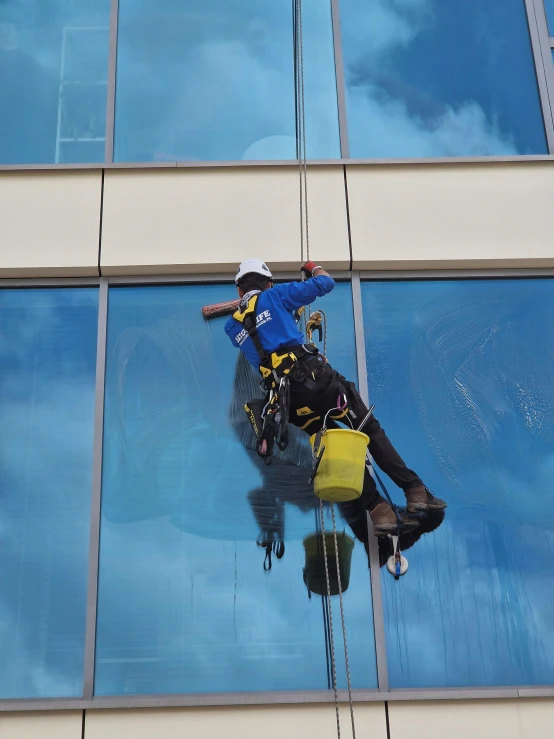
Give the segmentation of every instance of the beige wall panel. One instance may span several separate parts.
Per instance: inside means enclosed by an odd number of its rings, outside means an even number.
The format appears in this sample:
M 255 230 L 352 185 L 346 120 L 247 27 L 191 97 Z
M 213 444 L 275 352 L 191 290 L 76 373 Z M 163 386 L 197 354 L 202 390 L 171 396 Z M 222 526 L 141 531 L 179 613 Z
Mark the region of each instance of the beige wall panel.
M 220 737 L 227 739 L 307 739 L 313 737 L 319 739 L 336 739 L 337 733 L 334 704 L 304 706 L 183 709 L 149 709 L 121 711 L 90 711 L 86 713 L 85 739 L 120 739 L 128 736 L 134 739 L 151 739 L 156 736 L 165 739 L 182 739 L 186 737 L 213 739 Z M 356 733 L 358 737 L 369 736 L 373 739 L 387 739 L 384 704 L 355 705 Z M 350 739 L 352 735 L 348 705 L 341 708 L 341 739 Z
M 98 261 L 102 173 L 99 169 L 87 171 L 7 172 L 0 173 L 0 277 L 81 276 L 98 275 Z
M 69 712 L 60 712 L 4 713 L 0 714 L 0 739 L 81 739 L 82 727 L 82 711 L 71 711 Z
M 539 267 L 554 266 L 554 240 L 552 194 L 554 190 L 554 162 L 503 164 L 350 166 L 347 170 L 354 267 L 362 269 L 403 269 L 463 267 Z
M 390 735 L 391 739 L 459 739 L 551 739 L 554 735 L 554 699 L 520 699 L 511 701 L 507 700 L 449 701 L 389 702 Z
M 105 176 L 101 266 L 103 274 L 159 274 L 234 271 L 238 262 L 253 255 L 263 257 L 273 269 L 296 269 L 300 262 L 299 179 L 297 168 L 278 167 L 134 170 L 107 170 Z M 308 175 L 310 244 L 310 257 L 334 268 L 348 268 L 350 259 L 346 213 L 343 167 L 313 167 Z

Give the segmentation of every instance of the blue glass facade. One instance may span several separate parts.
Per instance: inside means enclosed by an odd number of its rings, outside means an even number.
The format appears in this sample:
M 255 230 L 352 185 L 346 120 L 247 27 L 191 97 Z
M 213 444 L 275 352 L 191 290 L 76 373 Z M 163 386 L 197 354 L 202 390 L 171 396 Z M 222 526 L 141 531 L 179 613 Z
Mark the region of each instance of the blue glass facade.
M 329 689 L 329 638 L 324 599 L 317 593 L 317 500 L 308 481 L 311 463 L 307 437 L 295 429 L 290 447 L 267 468 L 256 455 L 243 403 L 259 394 L 258 379 L 223 333 L 224 317 L 205 322 L 200 307 L 232 298 L 232 287 L 221 285 L 111 287 L 109 297 L 95 683 L 96 696 Z M 445 516 L 422 517 L 420 529 L 400 539 L 411 568 L 398 583 L 382 568 L 391 548 L 386 539 L 379 542 L 388 674 L 392 689 L 545 685 L 554 683 L 554 656 L 549 627 L 554 520 L 549 503 L 554 441 L 554 279 L 515 279 L 378 281 L 361 283 L 370 399 L 384 428 L 405 460 L 448 505 Z M 0 407 L 4 421 L 0 433 L 0 528 L 3 544 L 0 553 L 0 699 L 81 697 L 84 671 L 98 301 L 97 288 L 0 290 Z M 344 600 L 353 687 L 377 688 L 366 522 L 364 512 L 338 506 L 338 529 L 347 582 Z M 314 306 L 327 312 L 330 362 L 345 376 L 356 379 L 351 285 L 343 283 Z M 332 598 L 339 686 L 346 686 L 337 598 Z M 284 542 L 284 557 L 273 556 L 269 572 L 262 540 Z M 401 506 L 404 496 L 389 482 L 388 490 Z
M 233 298 L 233 291 L 224 286 L 112 288 L 109 304 L 101 542 L 95 694 L 121 694 L 311 689 L 328 688 L 326 629 L 321 596 L 308 593 L 304 579 L 310 568 L 303 539 L 315 535 L 317 501 L 308 482 L 311 462 L 307 436 L 296 430 L 289 448 L 268 467 L 254 454 L 254 439 L 242 404 L 259 393 L 257 373 L 244 362 L 223 331 L 224 318 L 206 322 L 201 315 L 201 306 Z M 356 687 L 376 688 L 376 675 L 368 562 L 364 547 L 341 516 L 339 530 L 354 543 L 349 586 L 344 597 L 351 657 L 352 680 Z M 331 325 L 329 351 L 338 369 L 352 378 L 356 370 L 350 285 L 341 283 L 322 303 Z M 283 559 L 273 558 L 271 571 L 263 572 L 265 550 L 255 544 L 270 533 L 286 544 Z M 345 687 L 344 662 L 338 657 L 340 685 Z M 341 622 L 337 603 L 333 603 L 335 623 Z
M 547 150 L 524 0 L 490 0 L 485 3 L 449 2 L 433 0 L 411 3 L 392 3 L 385 0 L 341 0 L 341 12 L 350 155 L 359 158 L 431 157 L 539 154 Z
M 119 32 L 115 150 L 115 161 L 279 160 L 296 158 L 296 129 L 293 10 L 290 0 L 262 3 L 251 0 L 205 0 L 200 4 L 192 0 L 143 0 L 121 0 L 119 4 Z M 340 158 L 330 1 L 305 0 L 303 13 L 306 98 L 307 153 L 310 158 Z
M 81 163 L 104 161 L 106 120 L 110 0 L 57 0 L 45 3 L 41 0 L 7 0 L 0 5 L 0 164 Z
M 0 290 L 0 411 L 2 419 L 0 437 L 0 699 L 82 696 L 89 539 L 94 396 L 95 386 L 98 289 Z
M 429 487 L 448 502 L 445 520 L 419 539 L 408 552 L 411 570 L 398 584 L 387 575 L 382 575 L 389 677 L 393 688 L 549 684 L 554 680 L 554 650 L 550 628 L 554 518 L 550 504 L 554 441 L 554 325 L 554 281 L 550 279 L 507 280 L 376 282 L 363 284 L 363 305 L 370 398 L 377 405 L 376 413 L 409 464 L 413 465 Z
M 261 3 L 250 0 L 206 0 L 200 4 L 191 0 L 120 0 L 117 39 L 109 0 L 56 0 L 47 4 L 38 0 L 5 0 L 0 5 L 0 164 L 96 163 L 112 153 L 115 162 L 294 160 L 297 156 L 297 106 L 295 98 L 295 32 L 294 3 L 289 0 Z M 529 27 L 525 0 L 494 0 L 480 4 L 426 0 L 391 3 L 386 0 L 337 0 L 335 34 L 341 29 L 344 70 L 336 71 L 331 0 L 302 0 L 307 154 L 309 159 L 335 159 L 341 156 L 337 88 L 346 92 L 346 121 L 342 135 L 352 158 L 418 158 L 542 154 L 548 151 L 531 45 Z M 553 0 L 544 0 L 552 36 Z M 114 31 L 114 54 L 109 68 L 109 32 Z M 108 91 L 108 78 L 113 71 L 116 84 Z

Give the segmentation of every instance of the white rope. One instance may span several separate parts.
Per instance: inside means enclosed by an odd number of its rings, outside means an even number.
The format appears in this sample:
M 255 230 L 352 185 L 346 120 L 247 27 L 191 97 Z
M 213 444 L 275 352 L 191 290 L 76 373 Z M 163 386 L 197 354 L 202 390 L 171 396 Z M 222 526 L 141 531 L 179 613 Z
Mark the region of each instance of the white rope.
M 331 504 L 331 511 L 332 517 L 335 554 L 337 573 L 337 580 L 339 593 L 341 620 L 345 655 L 345 662 L 350 711 L 352 731 L 352 738 L 356 739 L 354 714 L 351 685 L 351 678 L 348 653 L 346 629 L 344 611 L 342 586 L 340 570 L 338 547 L 336 526 L 334 504 Z
M 295 67 L 296 73 L 297 147 L 299 166 L 300 249 L 301 264 L 310 259 L 309 246 L 309 233 L 306 134 L 303 33 L 302 0 L 294 0 L 295 24 Z M 327 591 L 327 602 L 333 685 L 338 739 L 340 739 L 340 722 L 333 629 L 331 594 L 325 530 L 323 501 L 320 499 L 320 512 Z M 334 543 L 342 629 L 345 654 L 346 671 L 353 739 L 356 738 L 346 631 L 343 602 L 343 596 L 341 579 L 334 505 L 331 504 Z M 324 323 L 324 356 L 327 350 L 327 320 L 323 315 Z M 311 306 L 307 306 L 308 310 L 304 312 L 305 330 L 311 313 Z M 306 247 L 306 257 L 304 260 L 304 243 Z
M 324 511 L 323 500 L 320 498 L 320 509 L 321 531 L 323 546 L 327 592 L 327 603 L 329 627 L 329 639 L 331 651 L 332 678 L 332 682 L 334 693 L 337 730 L 337 737 L 340 739 L 340 722 L 339 707 L 336 674 L 336 665 L 334 643 L 334 638 L 332 612 L 332 606 L 330 588 L 330 581 L 328 565 L 326 540 L 325 533 Z
M 301 240 L 301 262 L 309 261 L 310 257 L 309 248 L 309 228 L 308 205 L 307 168 L 306 133 L 304 60 L 303 35 L 302 0 L 295 0 L 296 74 L 297 133 L 297 148 L 299 164 L 300 192 L 300 218 Z M 306 257 L 304 261 L 304 242 L 306 246 Z

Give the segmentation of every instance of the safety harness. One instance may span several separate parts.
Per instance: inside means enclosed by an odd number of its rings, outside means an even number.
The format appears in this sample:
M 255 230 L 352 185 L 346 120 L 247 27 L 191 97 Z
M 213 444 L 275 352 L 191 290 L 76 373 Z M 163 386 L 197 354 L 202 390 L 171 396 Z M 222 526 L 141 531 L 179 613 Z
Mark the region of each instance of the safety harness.
M 267 464 L 271 464 L 274 443 L 281 451 L 286 448 L 289 440 L 288 423 L 288 416 L 290 401 L 290 389 L 287 375 L 290 373 L 296 359 L 295 355 L 287 353 L 280 355 L 276 352 L 267 356 L 256 328 L 256 310 L 260 292 L 244 296 L 240 303 L 238 310 L 233 314 L 233 318 L 241 323 L 252 340 L 259 358 L 259 367 L 264 388 L 269 395 L 266 400 L 255 399 L 247 402 L 244 407 L 256 435 L 256 452 Z
M 247 402 L 244 407 L 257 438 L 256 453 L 266 461 L 270 465 L 274 443 L 282 451 L 287 447 L 289 440 L 290 380 L 301 383 L 309 389 L 316 389 L 315 372 L 304 365 L 299 359 L 306 356 L 316 356 L 318 352 L 316 345 L 303 345 L 269 353 L 265 351 L 258 333 L 256 322 L 257 308 L 260 292 L 247 294 L 241 301 L 237 310 L 232 317 L 240 323 L 251 338 L 259 358 L 259 368 L 262 378 L 262 385 L 267 395 L 266 400 L 256 399 Z

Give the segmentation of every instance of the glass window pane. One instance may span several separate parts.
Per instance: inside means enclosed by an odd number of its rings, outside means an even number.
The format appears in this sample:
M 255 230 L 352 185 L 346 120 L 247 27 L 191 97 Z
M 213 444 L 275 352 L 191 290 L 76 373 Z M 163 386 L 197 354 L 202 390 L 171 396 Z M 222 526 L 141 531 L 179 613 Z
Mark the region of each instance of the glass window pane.
M 276 0 L 270 3 L 251 0 L 140 0 L 120 0 L 115 142 L 116 161 L 203 160 L 272 160 L 296 158 L 296 137 L 293 26 L 292 3 L 288 0 Z M 303 3 L 306 104 L 307 152 L 310 158 L 332 158 L 340 156 L 330 1 L 307 0 Z
M 548 153 L 527 22 L 524 0 L 490 0 L 470 3 L 439 0 L 418 0 L 414 2 L 391 2 L 387 0 L 341 0 L 341 20 L 345 67 L 350 154 L 354 157 L 380 158 L 474 156 Z
M 104 161 L 106 117 L 107 74 L 110 0 L 57 0 L 53 2 L 41 0 L 6 0 L 0 6 L 0 163 L 7 164 L 82 162 Z
M 449 503 L 443 523 L 427 519 L 426 528 L 439 524 L 436 530 L 421 537 L 408 552 L 410 570 L 399 584 L 383 572 L 384 600 L 389 677 L 394 688 L 553 684 L 554 676 L 554 648 L 551 625 L 554 549 L 554 514 L 551 502 L 554 438 L 554 322 L 554 279 L 382 282 L 363 284 L 363 301 L 370 393 L 378 417 L 401 452 L 430 488 Z
M 82 696 L 86 607 L 97 330 L 98 293 L 97 289 L 0 290 L 0 413 L 2 420 L 0 439 L 0 698 L 78 697 Z
M 544 3 L 546 12 L 549 31 L 549 34 L 551 37 L 554 36 L 554 0 L 544 0 Z
M 110 289 L 98 624 L 95 692 L 100 695 L 194 692 L 309 689 L 328 688 L 326 629 L 320 595 L 309 596 L 303 577 L 306 560 L 303 538 L 315 535 L 318 502 L 307 482 L 311 466 L 308 436 L 293 428 L 293 442 L 268 466 L 254 454 L 254 440 L 242 404 L 259 394 L 259 377 L 240 357 L 222 330 L 226 319 L 204 322 L 200 307 L 232 298 L 230 286 L 171 286 Z M 369 573 L 363 542 L 356 540 L 339 511 L 339 531 L 354 541 L 349 586 L 344 597 L 353 683 L 359 687 L 376 687 L 376 678 Z M 322 303 L 329 319 L 329 355 L 343 374 L 356 376 L 350 285 L 340 284 Z M 263 572 L 265 550 L 256 545 L 262 526 L 285 538 L 284 558 L 273 557 L 271 572 Z M 338 603 L 332 597 L 339 681 L 346 685 Z M 365 527 L 365 514 L 348 518 L 358 532 Z M 321 561 L 310 555 L 310 566 Z

